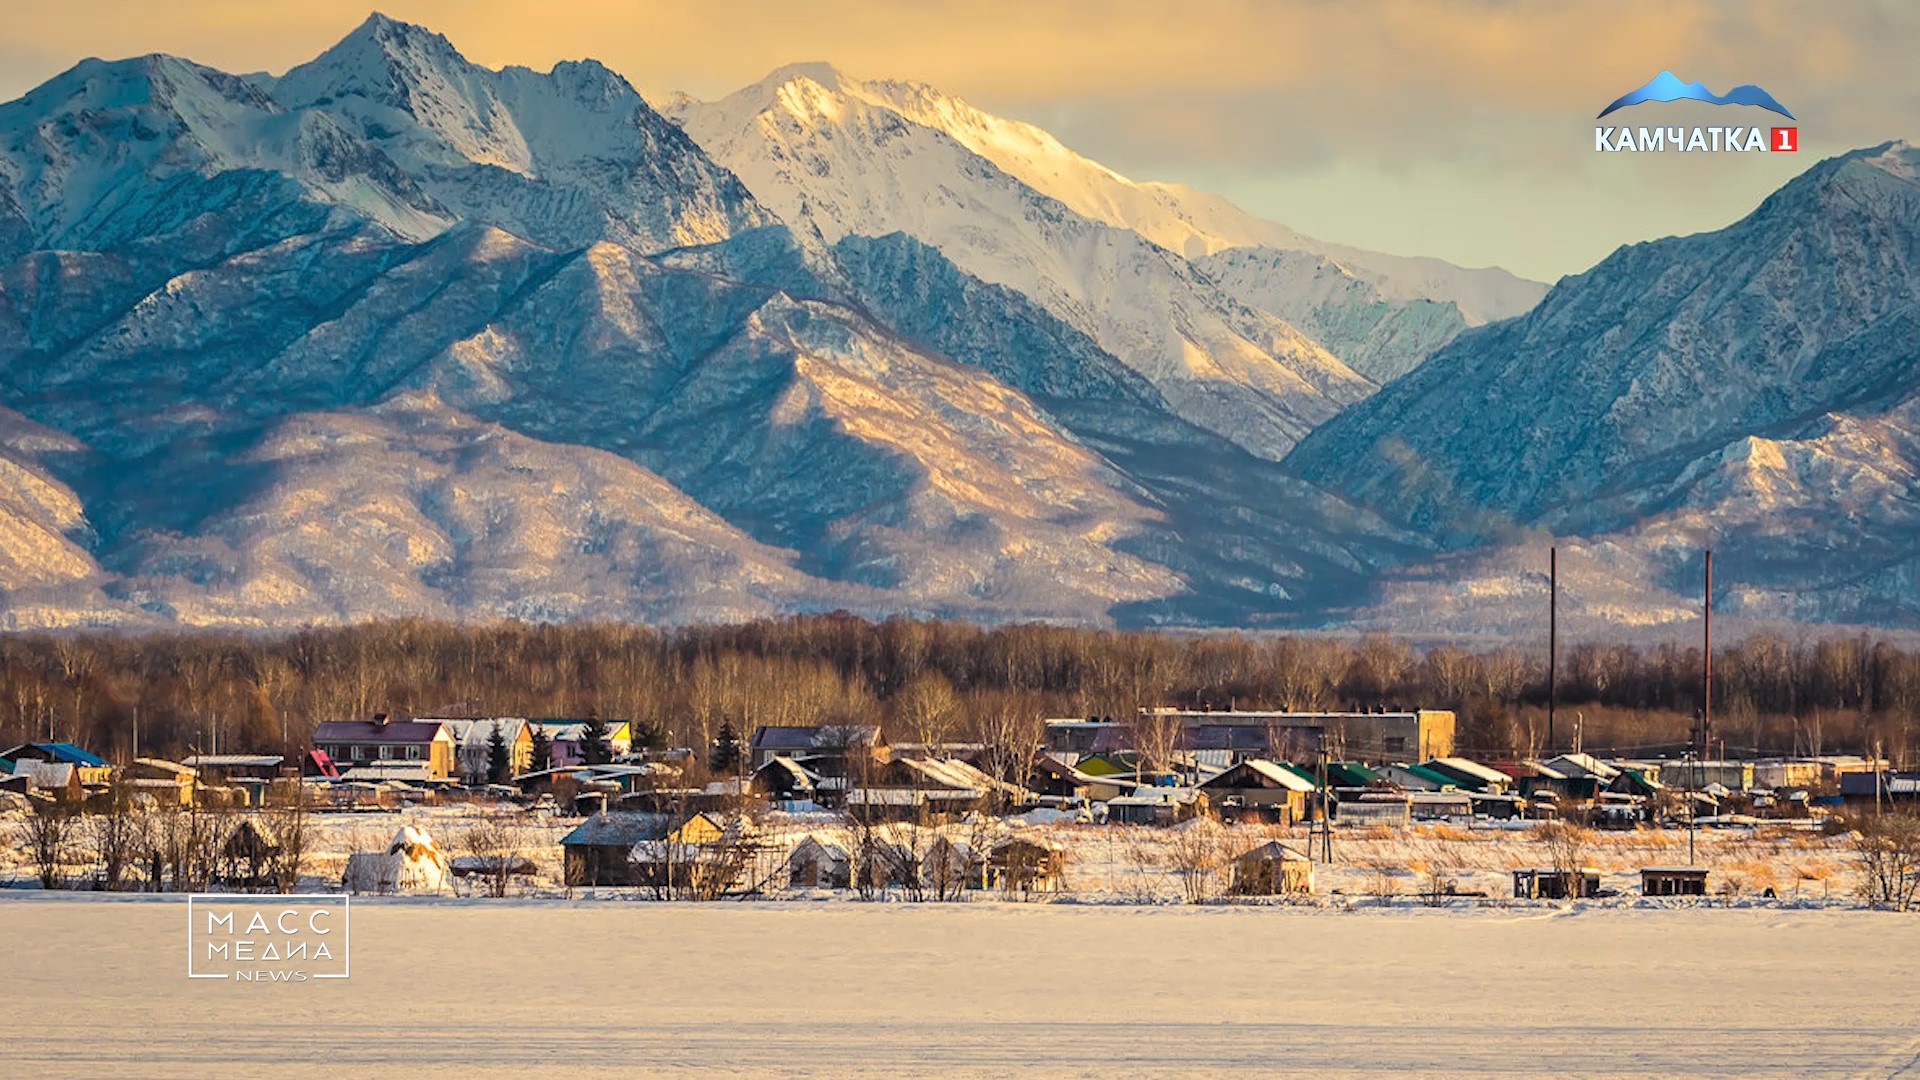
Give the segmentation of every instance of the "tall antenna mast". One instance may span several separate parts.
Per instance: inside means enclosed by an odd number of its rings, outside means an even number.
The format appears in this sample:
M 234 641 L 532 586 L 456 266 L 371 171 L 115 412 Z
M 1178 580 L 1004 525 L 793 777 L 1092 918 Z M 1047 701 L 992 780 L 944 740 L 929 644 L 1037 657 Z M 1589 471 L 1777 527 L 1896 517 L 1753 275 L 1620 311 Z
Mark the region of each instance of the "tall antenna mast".
M 1555 718 L 1557 699 L 1557 547 L 1550 546 L 1549 561 L 1550 594 L 1549 615 L 1549 655 L 1547 721 L 1547 752 L 1551 755 L 1554 745 Z

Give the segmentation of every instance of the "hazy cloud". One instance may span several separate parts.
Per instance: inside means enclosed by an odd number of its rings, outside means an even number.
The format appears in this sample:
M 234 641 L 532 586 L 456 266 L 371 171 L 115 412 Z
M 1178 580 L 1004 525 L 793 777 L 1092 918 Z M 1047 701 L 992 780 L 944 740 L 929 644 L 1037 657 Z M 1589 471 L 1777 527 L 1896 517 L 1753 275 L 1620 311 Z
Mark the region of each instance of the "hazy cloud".
M 1710 2 L 1538 4 L 1489 0 L 1474 2 L 1111 2 L 938 0 L 910 5 L 830 0 L 801 4 L 711 0 L 628 3 L 393 0 L 388 14 L 434 27 L 479 63 L 546 65 L 590 55 L 620 71 L 651 97 L 675 88 L 714 97 L 797 59 L 826 59 L 862 76 L 915 78 L 1053 129 L 1069 144 L 1136 177 L 1179 180 L 1224 191 L 1256 211 L 1329 238 L 1510 266 L 1542 277 L 1577 269 L 1618 242 L 1723 224 L 1820 154 L 1911 135 L 1920 97 L 1909 67 L 1920 41 L 1920 6 L 1897 0 L 1851 4 Z M 170 51 L 230 70 L 280 70 L 312 56 L 365 17 L 365 0 L 266 5 L 238 0 L 76 0 L 13 10 L 0 60 L 0 96 L 12 97 L 83 56 Z M 1599 107 L 1664 68 L 1722 91 L 1739 82 L 1763 84 L 1797 113 L 1808 152 L 1781 160 L 1671 161 L 1593 155 L 1590 124 Z M 1638 106 L 1609 121 L 1691 123 L 1677 106 Z M 1712 170 L 1697 193 L 1676 197 L 1665 182 L 1675 170 Z M 1386 195 L 1390 208 L 1362 203 Z

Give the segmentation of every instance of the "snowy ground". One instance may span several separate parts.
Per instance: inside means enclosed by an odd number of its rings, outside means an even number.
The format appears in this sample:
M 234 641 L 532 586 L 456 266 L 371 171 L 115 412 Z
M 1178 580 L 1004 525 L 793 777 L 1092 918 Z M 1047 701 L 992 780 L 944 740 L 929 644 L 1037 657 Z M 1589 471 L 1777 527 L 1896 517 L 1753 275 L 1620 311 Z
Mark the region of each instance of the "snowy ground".
M 1549 857 L 1531 827 L 1482 823 L 1478 826 L 1428 825 L 1402 830 L 1335 830 L 1332 862 L 1316 865 L 1316 905 L 1413 903 L 1436 888 L 1484 894 L 1493 902 L 1510 896 L 1512 869 L 1549 864 Z M 1824 836 L 1807 822 L 1750 829 L 1699 830 L 1693 859 L 1708 869 L 1715 903 L 1753 903 L 1771 888 L 1779 899 L 1855 906 L 1856 861 L 1846 836 Z M 1010 827 L 994 823 L 985 827 L 953 825 L 949 835 L 979 844 L 1015 830 L 1059 842 L 1066 854 L 1064 897 L 1089 902 L 1174 903 L 1185 896 L 1177 867 L 1179 836 L 1174 830 L 1117 826 L 1031 825 Z M 463 836 L 484 816 L 502 812 L 470 805 L 447 805 L 377 813 L 316 813 L 309 818 L 312 837 L 303 891 L 337 890 L 349 852 L 383 850 L 402 824 L 426 830 L 449 856 L 464 855 Z M 1688 864 L 1688 836 L 1682 829 L 1590 833 L 1583 860 L 1603 873 L 1603 887 L 1637 898 L 1640 867 Z M 626 890 L 566 891 L 562 883 L 560 838 L 581 820 L 514 811 L 525 852 L 540 868 L 534 880 L 515 882 L 515 895 L 558 899 L 590 895 L 634 896 Z M 808 834 L 851 847 L 845 828 L 834 815 L 792 816 L 775 814 L 763 825 L 768 851 L 758 877 L 775 879 L 783 855 Z M 1307 829 L 1237 826 L 1214 830 L 1215 855 L 1221 861 L 1273 838 L 1308 852 Z M 19 821 L 0 819 L 0 884 L 29 885 L 34 874 Z
M 658 904 L 545 900 L 370 899 L 354 902 L 352 979 L 295 986 L 185 980 L 183 903 L 175 899 L 0 891 L 0 932 L 10 944 L 8 1075 L 140 1075 L 144 1076 L 406 1074 L 418 1076 L 632 1074 L 1181 1076 L 1251 1070 L 1340 1076 L 1564 1076 L 1887 1077 L 1920 1073 L 1920 917 L 1835 909 L 1316 909 L 978 902 L 961 905 L 820 903 Z

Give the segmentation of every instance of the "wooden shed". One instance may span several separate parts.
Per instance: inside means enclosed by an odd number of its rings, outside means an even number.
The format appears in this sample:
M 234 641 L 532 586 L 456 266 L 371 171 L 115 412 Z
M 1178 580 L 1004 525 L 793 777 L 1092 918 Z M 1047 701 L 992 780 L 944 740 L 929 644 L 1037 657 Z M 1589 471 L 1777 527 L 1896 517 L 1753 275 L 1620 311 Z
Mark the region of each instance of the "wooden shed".
M 1641 884 L 1643 896 L 1707 896 L 1707 884 L 1708 870 L 1703 867 L 1649 867 L 1641 869 Z
M 272 884 L 273 865 L 283 848 L 271 829 L 251 817 L 242 821 L 231 831 L 221 847 L 222 883 L 247 887 Z
M 1016 836 L 1002 840 L 990 848 L 985 865 L 986 886 L 1010 892 L 1026 893 L 1059 891 L 1063 885 L 1065 859 L 1063 847 L 1055 842 Z
M 1597 869 L 1564 870 L 1551 868 L 1526 868 L 1513 871 L 1514 898 L 1528 899 L 1569 899 L 1598 897 L 1600 890 L 1600 875 Z
M 843 889 L 851 886 L 852 864 L 847 851 L 839 845 L 825 842 L 812 835 L 807 835 L 788 856 L 789 884 L 793 887 Z
M 1242 854 L 1234 860 L 1230 893 L 1237 896 L 1301 895 L 1312 894 L 1314 886 L 1314 871 L 1312 862 L 1307 856 L 1278 841 L 1269 841 Z

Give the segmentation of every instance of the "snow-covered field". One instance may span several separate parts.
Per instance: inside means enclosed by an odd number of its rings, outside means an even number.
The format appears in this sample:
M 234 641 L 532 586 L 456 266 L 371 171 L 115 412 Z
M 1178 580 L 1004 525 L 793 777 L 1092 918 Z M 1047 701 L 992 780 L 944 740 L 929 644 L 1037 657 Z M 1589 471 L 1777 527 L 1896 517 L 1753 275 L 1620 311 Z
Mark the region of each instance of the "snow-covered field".
M 1551 863 L 1534 830 L 1524 823 L 1481 823 L 1472 827 L 1438 824 L 1403 829 L 1335 829 L 1332 864 L 1319 861 L 1305 827 L 1212 827 L 1209 854 L 1223 865 L 1214 889 L 1224 885 L 1225 861 L 1272 838 L 1316 856 L 1314 905 L 1413 904 L 1436 888 L 1501 900 L 1511 895 L 1511 870 Z M 349 853 L 382 851 L 403 824 L 427 832 L 449 858 L 467 854 L 464 837 L 480 821 L 515 821 L 523 853 L 539 868 L 534 878 L 514 881 L 512 895 L 544 899 L 637 898 L 633 890 L 565 890 L 559 839 L 582 820 L 456 803 L 381 813 L 313 813 L 303 891 L 337 891 Z M 1780 901 L 1856 906 L 1856 858 L 1846 835 L 1827 836 L 1804 821 L 1747 829 L 1699 830 L 1693 860 L 1710 870 L 1709 886 L 1715 903 L 1759 903 L 1770 888 Z M 980 847 L 1016 831 L 1060 844 L 1066 859 L 1061 897 L 1085 902 L 1174 903 L 1186 898 L 1179 868 L 1182 845 L 1190 862 L 1196 845 L 1175 829 L 1015 823 L 948 826 L 948 836 Z M 1602 887 L 1621 894 L 1613 903 L 1639 903 L 1639 868 L 1688 864 L 1688 837 L 1681 829 L 1588 833 L 1582 860 L 1602 873 Z M 775 815 L 765 818 L 760 832 L 767 849 L 754 878 L 777 885 L 784 854 L 809 834 L 850 849 L 854 845 L 837 815 Z M 31 886 L 34 870 L 18 817 L 0 817 L 0 885 Z M 76 863 L 68 872 L 78 878 L 88 869 Z M 458 882 L 447 891 L 473 891 Z M 832 894 L 852 902 L 852 893 Z
M 0 892 L 0 929 L 8 942 L 8 1075 L 577 1075 L 581 1074 L 1182 1076 L 1244 1071 L 1347 1076 L 1920 1076 L 1920 918 L 1842 909 L 1312 909 L 979 902 L 959 905 L 818 903 L 652 904 L 597 901 L 368 899 L 354 902 L 352 979 L 299 985 L 188 981 L 184 976 L 185 905 L 174 898 L 61 896 Z

